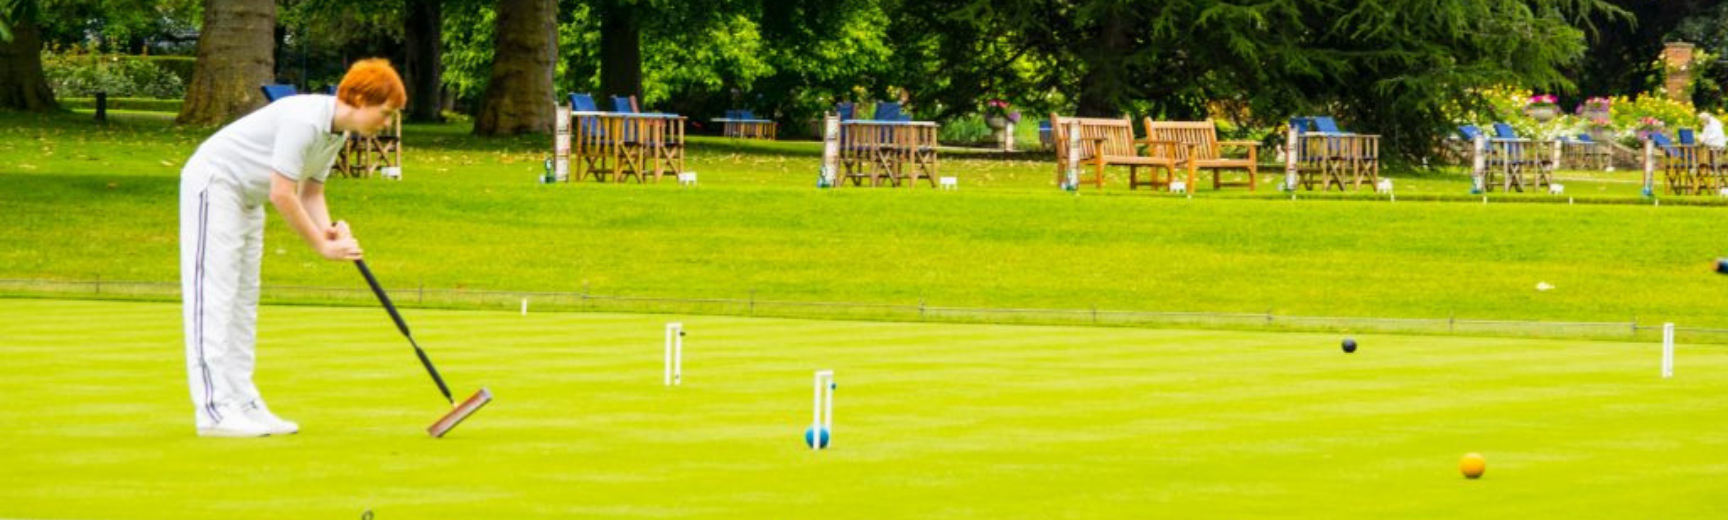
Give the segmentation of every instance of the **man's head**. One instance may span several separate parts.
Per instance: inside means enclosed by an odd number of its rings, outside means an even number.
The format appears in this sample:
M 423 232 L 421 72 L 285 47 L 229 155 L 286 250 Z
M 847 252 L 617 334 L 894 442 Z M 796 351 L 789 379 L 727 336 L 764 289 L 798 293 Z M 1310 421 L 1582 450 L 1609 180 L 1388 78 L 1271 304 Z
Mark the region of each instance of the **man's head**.
M 353 130 L 366 135 L 375 135 L 390 123 L 395 113 L 404 107 L 407 99 L 403 82 L 386 59 L 363 59 L 352 65 L 338 87 L 336 94 L 337 99 L 355 109 L 349 119 Z

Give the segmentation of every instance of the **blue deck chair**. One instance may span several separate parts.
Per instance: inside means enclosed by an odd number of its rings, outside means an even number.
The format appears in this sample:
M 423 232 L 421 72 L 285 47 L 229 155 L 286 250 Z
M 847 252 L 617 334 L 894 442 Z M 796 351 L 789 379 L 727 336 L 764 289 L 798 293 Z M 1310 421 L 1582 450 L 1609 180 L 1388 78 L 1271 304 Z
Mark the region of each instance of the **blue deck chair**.
M 1494 122 L 1493 127 L 1496 135 L 1493 137 L 1503 139 L 1516 139 L 1520 138 L 1515 131 L 1509 124 L 1501 122 Z
M 573 92 L 569 94 L 570 106 L 574 112 L 599 112 L 595 102 L 590 94 Z M 585 128 L 588 136 L 595 137 L 603 137 L 604 129 L 599 126 L 597 116 L 587 115 L 589 116 L 577 116 L 580 128 Z M 604 144 L 605 140 L 601 138 L 600 143 Z
M 1473 125 L 1462 125 L 1458 127 L 1458 132 L 1464 140 L 1474 142 L 1475 140 L 1483 135 L 1479 128 Z
M 569 97 L 573 111 L 584 112 L 595 112 L 599 111 L 592 96 L 586 93 L 570 93 Z
M 911 121 L 911 115 L 903 113 L 901 105 L 896 102 L 881 102 L 876 104 L 874 117 L 872 119 L 882 121 Z
M 1488 153 L 1494 150 L 1489 142 L 1496 138 L 1490 137 L 1484 141 L 1482 147 L 1476 147 L 1474 143 L 1476 142 L 1478 138 L 1486 137 L 1479 127 L 1472 125 L 1462 125 L 1458 127 L 1458 133 L 1465 141 L 1469 142 L 1471 147 L 1474 147 L 1476 152 L 1481 152 L 1487 155 L 1485 158 L 1486 165 L 1491 167 L 1499 163 L 1500 159 L 1496 154 Z
M 1522 139 L 1517 133 L 1515 129 L 1508 124 L 1503 122 L 1496 122 L 1492 124 L 1496 135 L 1490 137 L 1493 140 L 1517 140 Z M 1511 147 L 1515 149 L 1513 152 L 1514 156 L 1523 156 L 1523 144 L 1516 144 Z
M 899 103 L 895 102 L 877 102 L 874 108 L 873 121 L 885 121 L 889 122 L 908 121 L 910 120 L 909 116 L 903 116 L 901 112 L 901 107 Z M 891 141 L 893 130 L 889 128 L 882 128 L 881 142 L 887 142 Z
M 1314 131 L 1321 133 L 1334 134 L 1348 134 L 1348 132 L 1344 132 L 1340 130 L 1336 122 L 1332 117 L 1326 116 L 1315 116 L 1310 119 L 1312 123 Z
M 1038 136 L 1041 146 L 1045 148 L 1049 148 L 1053 146 L 1053 131 L 1050 120 L 1041 120 L 1038 124 Z
M 1695 146 L 1683 143 L 1677 144 L 1664 134 L 1657 132 L 1649 135 L 1650 141 L 1663 151 L 1664 158 L 1659 168 L 1663 169 L 1666 184 L 1670 193 L 1688 193 L 1693 190 L 1688 177 L 1694 169 L 1700 166 Z M 1688 130 L 1682 129 L 1678 133 L 1684 134 Z
M 1662 149 L 1666 155 L 1673 156 L 1679 156 L 1679 151 L 1675 145 L 1674 141 L 1664 134 L 1658 132 L 1649 134 L 1649 138 L 1657 147 Z
M 273 102 L 280 99 L 298 94 L 295 86 L 282 84 L 270 84 L 268 85 L 262 85 L 260 88 L 267 102 Z
M 1691 146 L 1697 144 L 1695 134 L 1692 129 L 1682 128 L 1677 131 L 1678 140 L 1680 144 Z

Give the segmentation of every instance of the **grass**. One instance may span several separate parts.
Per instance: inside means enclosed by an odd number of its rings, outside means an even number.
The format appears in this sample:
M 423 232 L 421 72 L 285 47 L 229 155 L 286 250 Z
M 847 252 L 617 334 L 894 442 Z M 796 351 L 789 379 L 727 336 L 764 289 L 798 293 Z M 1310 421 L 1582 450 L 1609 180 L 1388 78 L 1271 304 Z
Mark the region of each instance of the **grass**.
M 1510 200 L 1554 200 L 1544 195 L 1495 195 L 1491 204 L 1292 200 L 1203 191 L 1193 199 L 1112 188 L 1069 195 L 1050 187 L 1050 163 L 951 154 L 942 167 L 964 178 L 960 191 L 813 188 L 817 146 L 801 142 L 743 142 L 698 137 L 691 146 L 691 167 L 702 175 L 700 188 L 582 183 L 536 185 L 545 138 L 475 139 L 459 125 L 412 127 L 405 182 L 337 179 L 329 190 L 336 216 L 352 221 L 374 266 L 392 285 L 481 290 L 561 291 L 690 298 L 741 298 L 962 306 L 1278 313 L 1284 315 L 1671 322 L 1694 327 L 1728 327 L 1728 310 L 1720 296 L 1728 284 L 1705 271 L 1727 229 L 1720 208 L 1597 204 L 1501 204 Z M 177 171 L 205 132 L 166 126 L 160 119 L 121 119 L 102 128 L 70 115 L 40 119 L 10 114 L 0 138 L 0 195 L 13 224 L 0 228 L 0 279 L 177 281 Z M 263 277 L 271 285 L 357 286 L 353 271 L 318 260 L 276 217 L 270 217 Z M 1570 190 L 1607 192 L 1609 200 L 1636 202 L 1636 186 L 1608 173 L 1570 186 Z M 1400 194 L 1418 198 L 1426 190 L 1459 194 L 1468 186 L 1461 176 L 1427 176 L 1400 183 Z M 1538 293 L 1539 281 L 1558 288 Z
M 664 316 L 409 310 L 406 317 L 459 394 L 488 385 L 499 399 L 442 441 L 421 433 L 445 406 L 384 313 L 375 308 L 265 307 L 261 313 L 258 383 L 276 411 L 302 424 L 302 434 L 264 440 L 194 438 L 181 361 L 177 304 L 15 299 L 0 307 L 0 391 L 10 402 L 0 414 L 0 518 L 257 519 L 352 518 L 369 508 L 380 518 L 767 518 L 816 515 L 833 518 L 1198 518 L 1533 518 L 1710 518 L 1720 515 L 1718 484 L 1728 476 L 1728 439 L 1721 435 L 1728 348 L 1680 345 L 1676 378 L 1660 379 L 1655 345 L 1368 335 L 1356 355 L 1341 354 L 1335 335 L 813 321 L 687 316 L 685 385 L 661 387 L 660 338 Z M 809 415 L 811 370 L 836 369 L 836 432 L 833 450 L 812 454 L 800 442 Z M 1479 482 L 1460 478 L 1456 462 L 1467 451 L 1486 455 L 1488 472 Z
M 408 321 L 459 394 L 486 384 L 500 398 L 444 441 L 420 433 L 445 407 L 380 309 L 266 305 L 261 314 L 258 381 L 275 410 L 303 424 L 302 435 L 260 440 L 198 439 L 191 434 L 177 303 L 5 299 L 0 308 L 0 391 L 10 402 L 0 414 L 0 518 L 351 518 L 370 508 L 381 518 L 705 517 L 972 518 L 1216 517 L 1221 518 L 1707 518 L 1719 516 L 1716 483 L 1728 476 L 1723 421 L 1728 347 L 1681 344 L 1676 378 L 1659 379 L 1655 344 L 1359 334 L 1361 352 L 1339 354 L 1337 334 L 789 320 L 681 314 L 517 313 L 408 309 Z M 1728 327 L 1720 296 L 1728 281 L 1705 270 L 1728 226 L 1705 198 L 1664 198 L 1660 207 L 1642 204 L 1633 173 L 1565 173 L 1566 185 L 1585 204 L 1567 205 L 1543 195 L 1491 195 L 1491 204 L 1419 201 L 1468 199 L 1458 173 L 1398 173 L 1399 199 L 1204 191 L 1190 199 L 1110 188 L 1066 195 L 1052 187 L 1050 162 L 945 153 L 943 171 L 961 176 L 961 191 L 813 189 L 816 144 L 693 139 L 690 163 L 703 185 L 535 185 L 546 138 L 475 139 L 455 124 L 411 127 L 405 181 L 333 179 L 331 206 L 353 225 L 387 285 L 662 296 L 976 306 L 1278 313 L 1292 315 L 1675 322 L 1694 327 Z M 100 127 L 81 114 L 0 117 L 0 279 L 177 281 L 177 171 L 209 130 L 173 128 L 161 114 L 118 112 Z M 352 269 L 318 260 L 274 217 L 268 220 L 265 284 L 361 287 Z M 838 371 L 836 447 L 822 454 L 802 449 L 812 369 Z M 676 319 L 690 329 L 684 387 L 660 386 L 660 326 Z M 1455 464 L 1466 451 L 1487 455 L 1485 480 L 1460 479 Z M 341 298 L 310 296 L 266 289 L 266 299 L 315 304 Z

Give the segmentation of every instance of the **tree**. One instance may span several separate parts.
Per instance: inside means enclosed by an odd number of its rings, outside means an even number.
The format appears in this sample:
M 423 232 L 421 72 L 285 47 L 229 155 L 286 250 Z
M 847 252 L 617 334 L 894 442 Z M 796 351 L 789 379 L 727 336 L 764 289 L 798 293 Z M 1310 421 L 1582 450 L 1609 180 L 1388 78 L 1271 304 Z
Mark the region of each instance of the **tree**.
M 0 0 L 0 109 L 45 112 L 59 110 L 53 94 L 47 85 L 40 56 L 41 44 L 38 36 L 37 19 L 40 14 L 36 0 Z
M 552 85 L 557 50 L 555 21 L 556 7 L 554 0 L 499 0 L 496 8 L 497 16 L 494 45 L 495 53 L 485 95 L 475 121 L 474 132 L 478 135 L 511 135 L 534 132 L 549 132 L 552 127 L 554 95 Z
M 1584 29 L 1596 21 L 1624 16 L 1625 12 L 1602 0 L 1364 0 L 1343 3 L 1326 0 L 1269 0 L 1247 4 L 1214 0 L 935 0 L 904 5 L 895 15 L 983 42 L 999 42 L 1011 57 L 1024 47 L 1034 68 L 1007 67 L 967 84 L 951 84 L 948 98 L 985 94 L 990 81 L 1015 81 L 1030 69 L 1030 84 L 1063 95 L 1077 112 L 1087 115 L 1135 114 L 1164 118 L 1199 118 L 1223 112 L 1248 125 L 1273 126 L 1287 116 L 1311 112 L 1334 113 L 1362 131 L 1384 133 L 1389 154 L 1408 159 L 1429 155 L 1452 124 L 1447 115 L 1454 106 L 1480 106 L 1479 89 L 1497 84 L 1561 90 L 1572 86 L 1563 69 L 1583 56 Z M 936 54 L 943 70 L 985 70 L 1004 51 Z M 935 30 L 923 38 L 948 46 L 965 42 Z M 921 47 L 901 43 L 896 51 Z
M 403 62 L 403 72 L 410 100 L 406 116 L 410 121 L 423 122 L 442 122 L 442 68 L 441 64 L 442 36 L 442 0 L 407 0 L 407 13 L 404 30 L 405 44 L 405 58 Z
M 1641 0 L 1611 0 L 1613 4 L 1629 12 L 1630 16 L 1592 27 L 1587 58 L 1575 65 L 1579 88 L 1585 95 L 1600 95 L 1641 92 L 1655 86 L 1651 81 L 1655 75 L 1657 59 L 1668 36 L 1689 17 L 1709 13 L 1716 0 L 1667 0 L 1656 2 Z
M 263 101 L 259 87 L 274 80 L 273 36 L 276 18 L 276 6 L 273 0 L 205 0 L 203 27 L 197 49 L 197 62 L 184 106 L 177 119 L 178 124 L 209 126 L 226 123 L 261 105 Z
M 607 96 L 640 96 L 642 91 L 642 67 L 640 18 L 639 9 L 635 2 L 624 0 L 598 0 L 596 8 L 600 15 L 601 94 Z

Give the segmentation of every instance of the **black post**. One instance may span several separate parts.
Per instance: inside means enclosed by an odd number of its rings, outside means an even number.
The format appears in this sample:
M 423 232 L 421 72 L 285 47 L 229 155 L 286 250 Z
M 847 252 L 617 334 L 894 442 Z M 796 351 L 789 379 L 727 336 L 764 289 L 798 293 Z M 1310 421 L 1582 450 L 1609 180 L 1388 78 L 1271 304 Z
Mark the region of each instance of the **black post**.
M 95 120 L 99 122 L 106 122 L 106 115 L 107 93 L 104 91 L 100 91 L 96 93 Z

